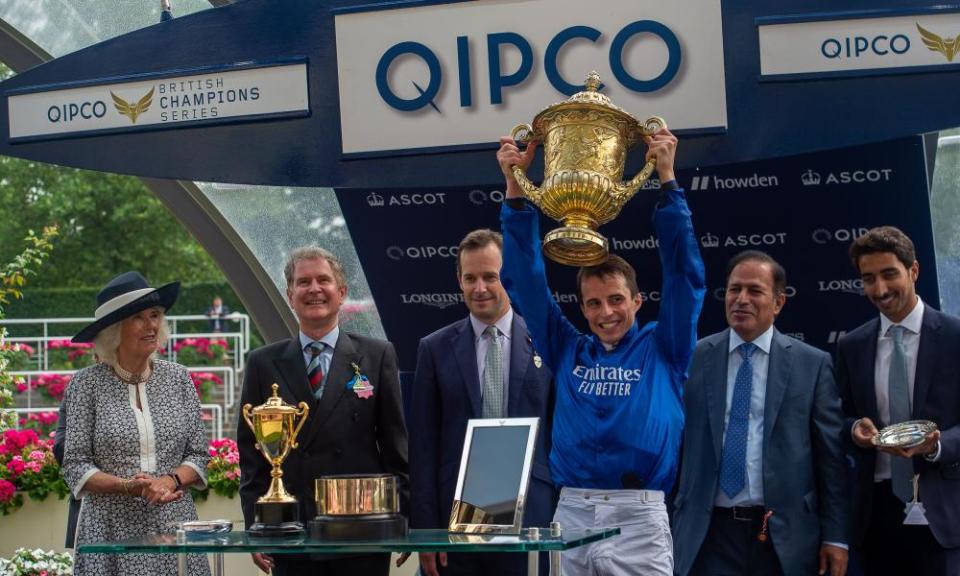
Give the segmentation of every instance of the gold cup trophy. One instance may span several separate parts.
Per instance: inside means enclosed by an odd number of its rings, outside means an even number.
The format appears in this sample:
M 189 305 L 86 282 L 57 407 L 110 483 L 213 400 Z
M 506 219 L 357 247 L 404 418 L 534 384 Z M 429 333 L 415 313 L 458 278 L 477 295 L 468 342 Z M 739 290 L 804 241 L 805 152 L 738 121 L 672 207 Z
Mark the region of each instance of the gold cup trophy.
M 585 90 L 574 95 L 567 100 L 550 106 L 538 113 L 531 124 L 522 124 L 513 128 L 510 135 L 519 142 L 539 141 L 544 145 L 544 180 L 538 189 L 519 166 L 514 166 L 512 171 L 526 197 L 547 215 L 563 223 L 563 227 L 552 230 L 543 239 L 543 253 L 558 263 L 575 266 L 589 266 L 602 263 L 608 256 L 608 240 L 596 231 L 599 226 L 613 220 L 627 201 L 636 193 L 650 176 L 656 165 L 653 160 L 647 161 L 639 173 L 628 182 L 622 182 L 627 150 L 643 139 L 651 136 L 667 124 L 663 119 L 655 116 L 641 122 L 629 113 L 613 104 L 608 97 L 599 92 L 600 76 L 593 71 L 586 77 Z
M 272 466 L 270 487 L 266 493 L 258 499 L 255 505 L 255 522 L 247 529 L 248 533 L 258 536 L 267 536 L 299 534 L 304 532 L 304 527 L 299 517 L 298 500 L 286 491 L 282 481 L 283 471 L 281 466 L 291 450 L 297 447 L 296 438 L 305 421 L 310 409 L 305 402 L 300 402 L 297 408 L 285 403 L 278 393 L 279 384 L 273 383 L 272 388 L 272 395 L 265 403 L 255 407 L 248 403 L 243 406 L 242 411 L 244 419 L 253 432 L 257 442 L 256 446 Z

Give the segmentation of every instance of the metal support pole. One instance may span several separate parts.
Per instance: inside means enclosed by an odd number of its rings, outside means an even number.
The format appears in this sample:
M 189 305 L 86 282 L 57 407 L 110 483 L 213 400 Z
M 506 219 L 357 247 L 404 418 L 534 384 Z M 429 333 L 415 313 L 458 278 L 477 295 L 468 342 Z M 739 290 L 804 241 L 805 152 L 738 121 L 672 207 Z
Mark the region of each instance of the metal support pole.
M 213 576 L 224 576 L 224 554 L 221 552 L 217 552 L 213 554 Z
M 180 552 L 177 554 L 178 572 L 178 576 L 187 576 L 187 556 L 185 552 Z M 186 531 L 182 528 L 178 528 L 176 531 L 176 540 L 177 544 L 185 544 L 186 540 Z
M 538 576 L 539 572 L 539 551 L 536 550 L 528 552 L 528 568 L 527 572 L 528 576 Z M 527 539 L 530 541 L 538 541 L 540 536 L 539 528 L 535 527 L 531 527 L 527 529 Z
M 557 550 L 549 551 L 550 572 L 551 576 L 562 576 L 561 557 L 561 551 Z M 550 534 L 552 538 L 558 538 L 562 536 L 562 529 L 559 522 L 550 522 Z

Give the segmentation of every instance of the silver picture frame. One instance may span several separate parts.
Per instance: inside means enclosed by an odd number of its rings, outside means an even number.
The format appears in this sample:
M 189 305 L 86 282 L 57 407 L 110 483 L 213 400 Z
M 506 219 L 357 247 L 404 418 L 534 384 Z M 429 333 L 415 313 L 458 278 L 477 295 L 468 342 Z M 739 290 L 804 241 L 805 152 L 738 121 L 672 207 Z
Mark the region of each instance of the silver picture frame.
M 479 534 L 520 534 L 523 527 L 523 518 L 531 474 L 540 418 L 530 418 L 472 419 L 468 421 L 456 488 L 448 529 L 452 533 Z

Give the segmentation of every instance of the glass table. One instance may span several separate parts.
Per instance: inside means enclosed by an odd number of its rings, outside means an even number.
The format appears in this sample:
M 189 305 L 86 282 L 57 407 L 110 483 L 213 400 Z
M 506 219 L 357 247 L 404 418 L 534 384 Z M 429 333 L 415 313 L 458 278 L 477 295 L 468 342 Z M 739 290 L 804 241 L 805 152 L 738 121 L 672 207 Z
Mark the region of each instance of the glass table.
M 606 528 L 590 530 L 562 530 L 555 523 L 548 529 L 527 528 L 519 535 L 453 534 L 441 529 L 411 530 L 407 536 L 401 538 L 371 541 L 327 541 L 313 540 L 307 536 L 279 537 L 255 537 L 241 531 L 217 534 L 184 533 L 155 535 L 115 542 L 80 544 L 77 553 L 171 553 L 180 554 L 180 575 L 186 572 L 186 553 L 213 553 L 214 576 L 223 576 L 223 554 L 260 552 L 270 554 L 320 554 L 414 552 L 507 552 L 528 554 L 528 574 L 538 574 L 539 552 L 549 552 L 552 574 L 560 575 L 560 552 L 619 535 L 620 528 Z

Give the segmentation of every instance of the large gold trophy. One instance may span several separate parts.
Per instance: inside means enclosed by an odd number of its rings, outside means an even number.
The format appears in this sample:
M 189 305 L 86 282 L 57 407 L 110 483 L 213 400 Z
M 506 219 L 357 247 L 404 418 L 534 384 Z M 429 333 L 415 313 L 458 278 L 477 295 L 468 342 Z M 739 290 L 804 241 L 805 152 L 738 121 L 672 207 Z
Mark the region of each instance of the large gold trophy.
M 629 113 L 611 103 L 610 98 L 598 92 L 601 77 L 593 71 L 587 77 L 584 90 L 564 101 L 550 106 L 537 114 L 532 123 L 517 125 L 510 134 L 519 142 L 539 141 L 544 145 L 544 179 L 540 189 L 531 182 L 521 168 L 514 166 L 513 173 L 526 197 L 547 215 L 563 223 L 563 227 L 552 230 L 543 239 L 543 253 L 553 260 L 566 265 L 589 266 L 601 263 L 608 257 L 608 240 L 596 231 L 599 226 L 613 220 L 627 201 L 637 192 L 653 171 L 656 165 L 653 160 L 647 161 L 639 173 L 628 182 L 621 182 L 628 149 L 667 125 L 661 117 L 651 117 L 642 123 Z
M 298 534 L 303 532 L 304 528 L 299 516 L 298 500 L 285 490 L 282 480 L 283 472 L 281 466 L 291 450 L 297 447 L 296 438 L 305 421 L 310 409 L 305 402 L 300 402 L 297 408 L 285 403 L 278 393 L 278 386 L 275 382 L 272 386 L 272 395 L 264 404 L 254 407 L 249 403 L 244 405 L 242 409 L 243 417 L 253 432 L 257 442 L 257 447 L 272 466 L 270 487 L 266 493 L 257 500 L 255 507 L 255 521 L 247 530 L 250 534 L 264 536 Z M 300 422 L 294 423 L 298 417 Z

